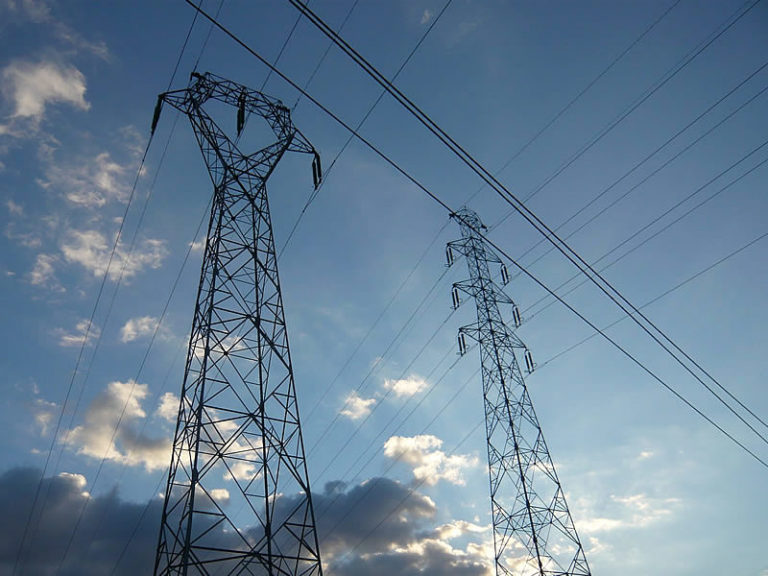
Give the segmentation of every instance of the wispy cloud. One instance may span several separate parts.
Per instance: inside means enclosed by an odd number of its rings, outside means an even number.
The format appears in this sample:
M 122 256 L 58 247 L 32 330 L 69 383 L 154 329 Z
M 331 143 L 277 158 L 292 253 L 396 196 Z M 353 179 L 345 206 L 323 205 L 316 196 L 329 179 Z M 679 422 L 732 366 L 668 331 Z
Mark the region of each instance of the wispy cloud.
M 428 9 L 425 9 L 422 14 L 420 21 L 421 25 L 427 24 L 431 20 L 433 16 L 433 12 Z
M 97 277 L 103 276 L 109 265 L 108 279 L 115 281 L 122 275 L 124 280 L 132 277 L 146 269 L 159 269 L 168 253 L 165 242 L 158 239 L 146 239 L 136 245 L 131 253 L 119 242 L 110 264 L 110 255 L 112 247 L 103 233 L 96 230 L 71 230 L 60 246 L 64 259 L 68 262 L 78 264 Z
M 45 170 L 45 178 L 37 181 L 43 188 L 61 190 L 64 196 L 69 202 L 89 208 L 99 208 L 111 201 L 123 202 L 127 200 L 129 192 L 127 184 L 123 178 L 126 172 L 126 167 L 113 160 L 109 152 L 101 152 L 91 158 L 80 161 L 55 164 L 51 160 Z
M 63 347 L 78 347 L 84 344 L 89 345 L 100 336 L 100 331 L 98 327 L 94 325 L 89 325 L 89 320 L 81 320 L 76 325 L 74 330 L 70 331 L 60 328 L 55 330 L 54 333 L 58 339 L 58 344 Z

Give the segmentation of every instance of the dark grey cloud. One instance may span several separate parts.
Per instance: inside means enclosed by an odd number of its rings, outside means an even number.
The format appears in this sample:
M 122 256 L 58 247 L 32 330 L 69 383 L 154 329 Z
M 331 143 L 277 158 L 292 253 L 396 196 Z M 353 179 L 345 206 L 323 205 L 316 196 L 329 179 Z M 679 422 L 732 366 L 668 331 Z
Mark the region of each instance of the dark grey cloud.
M 107 494 L 91 499 L 84 513 L 75 539 L 59 574 L 63 576 L 110 574 L 137 524 L 136 535 L 126 550 L 116 574 L 125 576 L 152 573 L 161 505 L 160 499 L 152 501 L 141 520 L 146 505 L 127 502 L 121 499 L 115 490 Z M 64 556 L 71 535 L 88 496 L 84 494 L 84 479 L 77 475 L 62 475 L 44 479 L 41 488 L 41 497 L 47 494 L 45 512 L 42 517 L 37 512 L 32 518 L 20 572 L 26 576 L 47 576 L 55 573 Z M 23 531 L 28 518 L 40 476 L 40 470 L 31 468 L 17 468 L 5 472 L 0 478 L 0 510 L 4 510 L 0 529 L 0 575 L 12 574 Z
M 387 574 L 433 576 L 441 575 L 472 576 L 489 575 L 488 565 L 478 546 L 462 550 L 441 539 L 435 528 L 437 509 L 431 498 L 389 478 L 374 478 L 352 486 L 339 482 L 327 483 L 323 491 L 313 494 L 321 550 L 328 572 L 338 576 L 361 574 L 375 576 Z M 57 573 L 65 576 L 111 575 L 119 557 L 123 556 L 114 573 L 119 576 L 148 574 L 152 571 L 162 504 L 160 498 L 146 504 L 123 501 L 116 490 L 91 499 L 85 492 L 85 479 L 80 475 L 67 474 L 44 479 L 41 494 L 48 494 L 44 517 L 35 514 L 31 523 L 33 530 L 25 548 L 22 574 L 26 576 L 48 576 L 56 573 L 84 503 L 89 501 L 63 568 Z M 11 575 L 19 544 L 41 473 L 33 468 L 15 468 L 0 475 L 0 510 L 5 511 L 0 530 L 0 576 Z M 291 507 L 297 497 L 283 496 L 278 506 Z M 222 542 L 229 538 L 222 532 Z M 125 547 L 135 529 L 131 543 Z

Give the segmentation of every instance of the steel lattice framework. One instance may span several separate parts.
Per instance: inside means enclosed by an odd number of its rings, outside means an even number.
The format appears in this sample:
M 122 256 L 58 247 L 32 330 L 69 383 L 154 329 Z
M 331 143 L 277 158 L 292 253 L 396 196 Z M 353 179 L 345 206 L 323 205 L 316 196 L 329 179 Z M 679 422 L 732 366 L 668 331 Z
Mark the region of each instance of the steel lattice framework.
M 453 295 L 454 307 L 459 305 L 461 290 L 476 300 L 477 322 L 459 330 L 460 353 L 466 352 L 465 335 L 477 341 L 480 349 L 485 413 L 496 571 L 496 575 L 543 576 L 590 576 L 590 571 L 558 478 L 525 384 L 515 351 L 521 351 L 529 370 L 534 369 L 529 350 L 502 319 L 499 304 L 515 304 L 492 279 L 489 263 L 501 265 L 502 280 L 506 283 L 508 275 L 501 259 L 487 247 L 481 233 L 485 228 L 477 215 L 468 209 L 463 209 L 453 215 L 460 226 L 463 238 L 449 243 L 447 248 L 448 264 L 452 265 L 454 250 L 467 258 L 470 280 L 454 284 Z M 519 312 L 514 307 L 513 316 L 515 327 L 520 323 Z
M 188 115 L 215 189 L 190 341 L 156 556 L 155 574 L 322 575 L 320 556 L 280 288 L 266 186 L 267 179 L 287 150 L 314 155 L 313 172 L 316 186 L 320 177 L 319 158 L 311 145 L 292 124 L 289 110 L 277 100 L 212 74 L 193 74 L 188 88 L 161 94 L 152 124 L 154 132 L 163 103 Z M 246 156 L 203 108 L 217 102 L 237 108 L 237 137 L 251 114 L 265 120 L 275 135 L 274 143 Z

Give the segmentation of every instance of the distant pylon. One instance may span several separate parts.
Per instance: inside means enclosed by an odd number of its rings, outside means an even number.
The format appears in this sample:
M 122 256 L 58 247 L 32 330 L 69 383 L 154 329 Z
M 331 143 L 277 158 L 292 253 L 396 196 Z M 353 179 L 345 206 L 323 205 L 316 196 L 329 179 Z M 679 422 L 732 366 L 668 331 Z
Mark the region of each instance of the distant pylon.
M 453 215 L 461 228 L 462 238 L 449 243 L 447 249 L 448 266 L 454 262 L 454 251 L 466 257 L 471 279 L 454 284 L 452 296 L 454 307 L 459 307 L 461 291 L 475 299 L 478 321 L 459 330 L 459 351 L 463 354 L 467 349 L 465 335 L 479 342 L 481 360 L 495 553 L 496 575 L 535 576 L 590 576 L 590 571 L 557 475 L 529 396 L 514 349 L 522 351 L 527 370 L 532 371 L 534 366 L 530 351 L 503 321 L 498 304 L 511 304 L 513 323 L 518 328 L 521 318 L 515 303 L 493 282 L 488 262 L 499 265 L 502 283 L 508 282 L 508 273 L 501 259 L 486 246 L 480 231 L 485 229 L 477 214 L 466 208 Z
M 287 336 L 266 187 L 267 180 L 286 150 L 313 155 L 313 175 L 316 187 L 321 177 L 319 158 L 313 147 L 292 124 L 289 110 L 278 101 L 212 74 L 193 74 L 188 88 L 160 94 L 152 127 L 154 131 L 164 102 L 189 117 L 214 186 L 213 199 L 161 523 L 154 571 L 157 576 L 175 574 L 322 575 L 322 570 Z M 203 108 L 214 100 L 235 108 L 238 137 L 251 114 L 266 121 L 276 140 L 246 156 Z

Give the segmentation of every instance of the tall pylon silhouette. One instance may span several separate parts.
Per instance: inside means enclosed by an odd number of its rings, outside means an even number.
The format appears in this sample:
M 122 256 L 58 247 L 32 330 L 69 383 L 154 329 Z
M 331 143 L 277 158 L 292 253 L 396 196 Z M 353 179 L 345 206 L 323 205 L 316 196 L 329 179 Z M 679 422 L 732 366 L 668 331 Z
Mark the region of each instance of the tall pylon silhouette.
M 459 350 L 462 355 L 467 351 L 466 336 L 476 340 L 480 348 L 495 555 L 496 576 L 591 576 L 588 564 L 524 380 L 516 352 L 521 353 L 528 371 L 533 371 L 534 365 L 530 351 L 501 317 L 500 304 L 511 304 L 513 324 L 516 329 L 521 323 L 520 313 L 512 300 L 493 280 L 489 264 L 499 265 L 503 285 L 510 278 L 503 262 L 487 245 L 482 236 L 485 227 L 476 213 L 465 208 L 452 215 L 461 228 L 462 238 L 447 244 L 448 266 L 454 263 L 456 252 L 466 257 L 470 279 L 453 285 L 452 294 L 454 308 L 460 305 L 462 292 L 474 299 L 477 311 L 477 322 L 459 329 Z
M 274 98 L 211 74 L 193 74 L 188 88 L 160 94 L 151 131 L 156 129 L 162 105 L 169 105 L 188 116 L 214 186 L 214 192 L 163 509 L 154 571 L 156 575 L 248 574 L 253 575 L 323 575 L 280 288 L 266 182 L 285 152 L 299 152 L 313 156 L 313 176 L 316 188 L 321 178 L 319 155 L 292 123 L 289 110 Z M 238 148 L 239 138 L 251 116 L 267 122 L 275 141 L 248 155 Z M 218 102 L 236 110 L 236 141 L 227 135 L 206 109 Z

